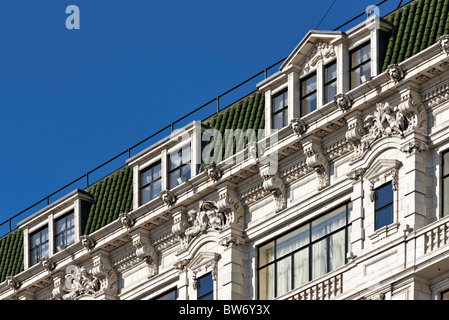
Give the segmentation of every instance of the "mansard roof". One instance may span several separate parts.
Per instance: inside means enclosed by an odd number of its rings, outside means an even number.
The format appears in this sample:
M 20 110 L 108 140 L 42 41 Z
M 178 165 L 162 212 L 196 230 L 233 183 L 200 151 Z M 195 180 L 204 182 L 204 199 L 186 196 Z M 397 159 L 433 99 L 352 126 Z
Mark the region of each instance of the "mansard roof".
M 386 69 L 389 64 L 399 63 L 416 54 L 437 42 L 438 38 L 445 34 L 449 34 L 449 0 L 416 0 L 383 17 L 394 26 L 389 38 L 382 70 Z M 126 213 L 132 210 L 133 179 L 132 168 L 125 166 L 83 190 L 94 196 L 94 201 L 90 209 L 86 226 L 82 233 L 87 235 L 93 233 L 118 218 L 121 213 Z M 264 104 L 264 93 L 256 91 L 243 98 L 216 114 L 202 121 L 206 125 L 220 131 L 223 136 L 226 129 L 240 129 L 245 130 L 249 128 L 256 130 L 264 128 L 265 123 Z M 23 232 L 19 230 L 14 230 L 0 239 L 0 283 L 5 281 L 6 277 L 15 275 L 23 271 Z M 335 37 L 341 34 L 340 32 L 326 32 L 314 31 L 308 33 L 289 57 L 293 57 L 295 51 L 300 50 L 302 45 L 316 35 Z M 290 63 L 288 57 L 283 65 Z M 223 145 L 223 150 L 228 146 Z

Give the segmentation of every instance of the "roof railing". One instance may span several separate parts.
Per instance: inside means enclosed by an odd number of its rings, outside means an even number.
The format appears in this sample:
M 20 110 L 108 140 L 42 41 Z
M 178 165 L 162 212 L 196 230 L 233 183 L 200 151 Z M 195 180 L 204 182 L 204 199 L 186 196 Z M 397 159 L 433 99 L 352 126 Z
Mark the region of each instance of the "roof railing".
M 174 125 L 203 109 L 212 103 L 216 101 L 216 113 L 219 113 L 223 109 L 220 109 L 220 99 L 233 92 L 244 85 L 263 74 L 265 79 L 268 77 L 268 72 L 288 58 L 285 57 L 242 82 L 230 89 L 226 91 L 178 119 L 130 147 L 91 170 L 52 193 L 11 217 L 0 223 L 0 227 L 8 223 L 8 229 L 10 233 L 12 230 L 12 221 L 18 217 L 46 201 L 46 205 L 50 205 L 50 198 L 85 178 L 86 188 L 92 185 L 89 179 L 90 176 L 113 161 L 127 154 L 128 160 L 131 156 L 131 151 L 135 149 L 147 141 L 164 132 L 168 129 L 174 130 Z M 349 20 L 345 23 L 334 29 L 334 31 L 339 29 L 354 21 L 367 13 L 364 10 L 364 12 Z M 379 6 L 388 0 L 384 0 L 376 5 Z M 100 180 L 99 178 L 94 183 Z

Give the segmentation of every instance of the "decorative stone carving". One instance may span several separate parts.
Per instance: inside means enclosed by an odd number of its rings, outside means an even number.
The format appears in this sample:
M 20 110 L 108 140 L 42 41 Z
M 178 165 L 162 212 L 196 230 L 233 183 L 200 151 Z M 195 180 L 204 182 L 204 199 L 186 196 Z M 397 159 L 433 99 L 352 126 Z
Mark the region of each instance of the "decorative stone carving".
M 343 93 L 338 93 L 340 94 L 335 95 L 334 99 L 334 103 L 340 110 L 344 112 L 351 108 L 352 104 L 352 102 L 348 95 L 347 95 Z
M 347 175 L 349 179 L 353 181 L 354 182 L 360 181 L 364 174 L 366 170 L 365 168 L 359 168 L 352 171 Z
M 364 150 L 363 146 L 361 142 L 362 137 L 365 133 L 365 132 L 362 126 L 361 115 L 362 114 L 358 111 L 349 114 L 347 118 L 348 129 L 345 135 L 347 142 L 352 146 L 353 150 L 353 154 L 350 160 L 354 160 L 358 158 L 362 155 Z
M 290 127 L 292 130 L 298 137 L 305 133 L 307 130 L 307 125 L 305 121 L 303 119 L 299 118 L 293 118 L 290 123 Z
M 362 137 L 361 140 L 363 150 L 368 149 L 374 141 L 383 136 L 387 136 L 398 135 L 403 137 L 404 133 L 408 126 L 407 120 L 399 110 L 395 110 L 388 102 L 384 103 L 376 103 L 376 109 L 372 115 L 368 115 L 364 120 L 364 126 L 367 130 L 367 134 Z
M 441 50 L 447 54 L 449 54 L 449 35 L 442 35 L 438 40 L 438 44 Z
M 62 300 L 73 300 L 80 296 L 85 295 L 93 295 L 100 290 L 100 280 L 96 277 L 83 266 L 81 267 L 71 265 L 67 267 L 66 272 L 64 285 L 62 287 L 60 286 L 56 292 L 58 296 L 61 295 L 61 291 L 66 292 L 62 296 Z
M 406 72 L 405 68 L 401 65 L 395 64 L 393 64 L 388 66 L 385 72 L 389 79 L 397 83 L 404 79 Z
M 401 147 L 400 150 L 405 153 L 408 154 L 412 154 L 416 152 L 420 152 L 427 151 L 428 149 L 428 145 L 425 143 L 417 139 L 413 139 L 413 140 L 408 142 Z
M 123 226 L 124 227 L 128 229 L 132 227 L 134 225 L 135 221 L 135 220 L 132 214 L 130 213 L 123 213 L 119 215 L 119 220 L 120 222 Z
M 174 264 L 174 266 L 176 269 L 181 271 L 186 270 L 187 267 L 190 261 L 190 259 L 183 259 L 179 261 Z
M 407 134 L 411 132 L 416 132 L 421 133 L 425 135 L 427 134 L 427 113 L 421 100 L 420 94 L 412 90 L 407 89 L 402 92 L 401 97 L 401 101 L 398 107 L 398 111 L 403 115 L 406 120 L 407 126 L 404 130 L 404 134 Z
M 243 243 L 243 242 L 241 238 L 234 235 L 230 235 L 220 240 L 219 243 L 220 245 L 225 247 L 228 248 L 242 245 Z
M 218 190 L 219 198 L 216 204 L 218 211 L 223 213 L 226 220 L 226 226 L 231 226 L 237 227 L 243 230 L 244 209 L 238 197 L 237 192 L 233 189 L 226 185 Z
M 249 142 L 246 147 L 248 151 L 248 155 L 249 159 L 254 159 L 257 163 L 259 156 L 258 147 L 257 142 Z
M 20 286 L 20 284 L 16 277 L 12 276 L 8 276 L 7 278 L 6 276 L 6 281 L 9 288 L 13 290 L 17 290 Z
M 284 181 L 280 177 L 277 172 L 273 174 L 271 169 L 268 165 L 260 168 L 260 174 L 263 179 L 263 189 L 266 191 L 271 193 L 275 197 L 276 207 L 275 212 L 278 212 L 286 208 L 287 204 L 286 193 L 286 189 Z
M 83 235 L 82 237 L 81 235 L 79 240 L 82 246 L 89 251 L 90 250 L 95 246 L 95 244 L 91 237 L 87 235 Z
M 216 165 L 215 163 L 211 163 L 213 164 L 208 165 L 205 170 L 206 175 L 213 181 L 215 182 L 219 180 L 221 177 L 223 172 L 219 165 Z
M 40 262 L 43 267 L 47 272 L 51 272 L 55 268 L 55 264 L 51 258 L 50 258 L 45 257 L 41 259 Z
M 321 145 L 319 139 L 315 137 L 311 137 L 311 139 L 303 144 L 304 152 L 306 156 L 306 164 L 309 168 L 314 170 L 317 174 L 317 189 L 320 190 L 328 186 L 330 182 L 329 179 L 329 166 L 328 162 L 326 158 L 323 154 Z
M 147 264 L 148 270 L 148 278 L 158 274 L 158 255 L 155 249 L 150 243 L 149 234 L 145 231 L 139 230 L 132 235 L 133 244 L 136 249 L 136 255 L 139 260 L 143 261 Z
M 170 207 L 172 205 L 176 202 L 177 198 L 175 194 L 175 193 L 170 190 L 164 190 L 160 192 L 160 198 L 164 204 Z
M 315 67 L 318 61 L 325 59 L 330 59 L 336 56 L 334 46 L 326 42 L 320 41 L 312 50 L 310 54 L 305 60 L 304 66 L 303 68 L 306 73 L 310 71 L 313 67 Z
M 401 162 L 397 160 L 384 159 L 380 159 L 372 166 L 366 170 L 366 178 L 370 183 L 370 201 L 373 202 L 375 201 L 375 183 L 380 180 L 382 174 L 385 178 L 391 176 L 392 187 L 393 191 L 398 191 L 398 181 L 399 167 L 401 166 Z
M 116 299 L 118 292 L 118 278 L 116 273 L 107 257 L 108 253 L 104 250 L 100 250 L 93 255 L 93 264 L 94 266 L 91 271 L 93 276 L 97 278 L 100 282 L 100 286 L 99 290 L 108 298 L 105 299 Z

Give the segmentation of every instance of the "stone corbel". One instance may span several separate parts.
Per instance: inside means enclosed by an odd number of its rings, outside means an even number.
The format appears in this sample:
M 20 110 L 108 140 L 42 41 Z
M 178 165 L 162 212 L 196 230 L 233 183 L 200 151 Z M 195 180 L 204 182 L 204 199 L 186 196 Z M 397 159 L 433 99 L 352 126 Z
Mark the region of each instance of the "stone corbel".
M 65 273 L 62 271 L 57 272 L 52 276 L 54 288 L 52 291 L 52 295 L 54 300 L 60 300 L 67 292 L 65 288 Z
M 398 107 L 399 112 L 406 118 L 407 122 L 407 127 L 405 131 L 404 130 L 404 135 L 407 135 L 408 133 L 415 132 L 427 135 L 427 113 L 425 109 L 424 105 L 421 100 L 421 97 L 416 88 L 415 88 L 410 84 L 406 84 L 400 89 L 401 101 Z
M 145 261 L 148 267 L 148 278 L 158 274 L 158 255 L 155 249 L 151 244 L 148 230 L 138 229 L 131 234 L 133 244 L 136 249 L 136 255 L 140 261 Z
M 12 276 L 8 276 L 7 278 L 6 276 L 6 282 L 9 288 L 15 291 L 16 290 L 20 287 L 20 283 L 16 277 Z
M 345 135 L 347 142 L 352 146 L 353 150 L 353 154 L 350 160 L 355 160 L 359 158 L 363 155 L 364 150 L 364 146 L 361 142 L 362 137 L 365 133 L 363 128 L 361 112 L 357 110 L 352 112 L 345 117 L 346 121 L 347 121 L 348 129 Z
M 438 44 L 441 50 L 447 54 L 449 55 L 449 35 L 442 35 L 438 40 Z
M 205 172 L 209 179 L 215 182 L 219 180 L 221 177 L 223 173 L 223 171 L 220 166 L 214 163 L 212 163 L 205 168 Z
M 93 266 L 91 271 L 92 275 L 98 279 L 100 283 L 100 287 L 99 292 L 106 294 L 106 299 L 116 299 L 118 294 L 118 278 L 116 273 L 112 266 L 110 261 L 108 257 L 108 252 L 102 249 L 100 249 L 92 254 Z
M 187 239 L 185 235 L 186 230 L 190 227 L 190 223 L 188 221 L 188 217 L 186 212 L 185 207 L 182 206 L 175 209 L 177 210 L 170 213 L 172 213 L 173 220 L 172 233 L 177 237 L 180 242 L 180 247 L 183 248 L 187 246 Z
M 269 165 L 267 165 L 259 168 L 261 177 L 263 178 L 263 189 L 268 192 L 269 192 L 274 196 L 276 203 L 276 208 L 275 212 L 278 212 L 286 208 L 287 203 L 286 194 L 286 188 L 283 180 L 279 176 L 277 172 L 273 173 Z
M 218 211 L 224 214 L 226 219 L 225 226 L 232 226 L 240 228 L 238 229 L 243 229 L 244 210 L 242 205 L 239 199 L 236 191 L 236 187 L 234 183 L 226 182 L 217 186 L 218 194 L 218 200 L 216 204 Z
M 222 246 L 227 247 L 225 248 L 235 247 L 239 246 L 243 244 L 243 241 L 241 237 L 237 237 L 236 235 L 230 235 L 220 239 L 219 244 Z
M 322 152 L 321 142 L 320 138 L 312 135 L 309 139 L 303 142 L 303 146 L 304 152 L 306 156 L 306 163 L 309 168 L 314 170 L 317 174 L 317 189 L 320 190 L 330 185 L 329 176 L 329 165 L 327 160 Z
M 406 72 L 405 68 L 401 65 L 395 64 L 393 64 L 388 66 L 385 72 L 389 79 L 397 83 L 404 79 Z
M 135 221 L 134 216 L 130 213 L 123 213 L 119 215 L 119 220 L 123 227 L 129 229 L 134 225 Z
M 54 261 L 50 258 L 45 257 L 41 259 L 40 262 L 44 269 L 48 272 L 50 272 L 55 269 L 55 265 Z
M 82 235 L 84 236 L 80 236 L 79 241 L 83 247 L 89 251 L 95 246 L 95 244 L 91 237 L 88 235 Z

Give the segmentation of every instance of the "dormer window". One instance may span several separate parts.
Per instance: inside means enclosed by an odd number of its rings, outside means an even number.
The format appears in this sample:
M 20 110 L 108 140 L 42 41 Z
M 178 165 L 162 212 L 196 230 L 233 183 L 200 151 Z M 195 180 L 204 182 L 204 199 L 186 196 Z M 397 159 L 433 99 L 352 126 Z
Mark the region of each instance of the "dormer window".
M 170 153 L 168 159 L 168 188 L 170 189 L 175 187 L 191 177 L 191 149 L 190 145 L 181 148 L 176 152 Z
M 369 42 L 361 46 L 350 52 L 350 88 L 352 89 L 356 87 L 362 83 L 362 76 L 371 77 L 371 46 Z
M 75 241 L 75 230 L 74 215 L 74 211 L 71 212 L 55 220 L 55 246 L 56 252 L 61 250 L 74 243 Z
M 34 232 L 30 236 L 30 249 L 29 253 L 30 259 L 30 265 L 34 265 L 38 263 L 41 259 L 45 257 L 49 257 L 49 246 L 48 227 L 46 226 Z
M 333 62 L 324 67 L 324 104 L 333 101 L 334 98 L 337 93 L 337 66 L 336 62 Z
M 272 100 L 272 128 L 276 130 L 280 129 L 288 125 L 288 90 L 283 90 L 283 91 L 275 95 Z
M 314 73 L 300 80 L 300 90 L 301 96 L 300 109 L 300 113 L 301 117 L 306 115 L 310 113 L 315 110 L 316 110 L 317 106 L 317 80 L 316 73 Z
M 161 161 L 159 161 L 154 164 L 140 172 L 140 188 L 139 186 L 140 194 L 140 204 L 144 204 L 157 197 L 158 197 L 162 189 L 161 182 L 162 182 L 161 167 Z

